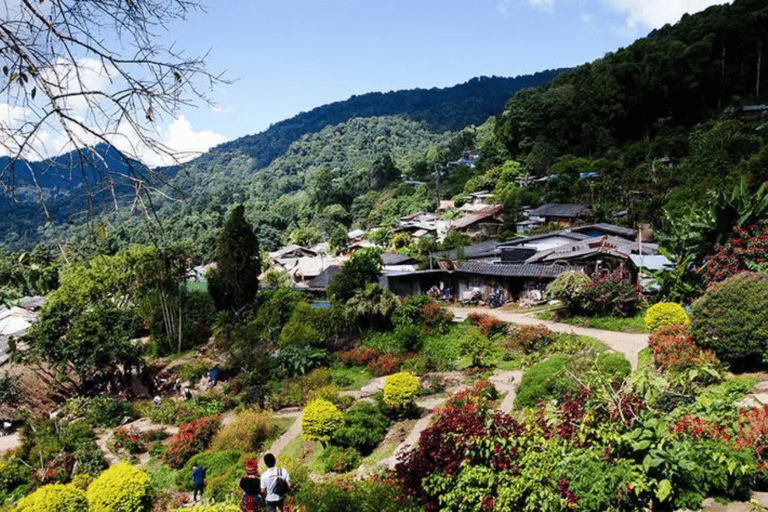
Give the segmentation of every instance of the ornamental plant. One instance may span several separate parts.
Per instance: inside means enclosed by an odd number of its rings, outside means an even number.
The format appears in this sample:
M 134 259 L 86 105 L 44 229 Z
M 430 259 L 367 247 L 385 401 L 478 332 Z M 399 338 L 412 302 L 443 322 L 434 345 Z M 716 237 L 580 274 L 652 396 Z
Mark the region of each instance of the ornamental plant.
M 640 307 L 642 297 L 640 287 L 636 284 L 631 283 L 623 271 L 619 267 L 611 272 L 603 272 L 595 274 L 589 284 L 583 289 L 582 303 L 584 312 L 595 315 L 608 315 L 620 317 L 629 317 L 634 315 Z
M 690 328 L 686 325 L 669 324 L 661 327 L 649 336 L 649 345 L 652 351 L 652 359 L 655 367 L 664 372 L 678 372 L 703 365 L 718 366 L 718 360 L 711 351 L 701 349 L 693 340 L 690 335 Z
M 571 271 L 569 270 L 562 273 L 546 287 L 546 295 L 554 298 L 562 302 L 571 314 L 577 313 L 581 310 L 582 304 L 585 294 L 585 290 L 591 281 L 587 275 L 582 271 Z
M 88 512 L 88 501 L 84 491 L 72 485 L 50 484 L 39 488 L 29 495 L 20 500 L 16 508 L 16 512 Z
M 301 422 L 301 434 L 304 439 L 320 441 L 322 444 L 326 444 L 330 438 L 331 434 L 343 426 L 344 422 L 343 415 L 334 404 L 329 401 L 322 399 L 315 399 L 307 404 L 304 410 Z
M 645 326 L 648 331 L 652 333 L 661 327 L 667 325 L 690 325 L 690 320 L 683 307 L 677 303 L 671 302 L 661 302 L 651 306 L 646 312 L 645 319 Z
M 725 246 L 716 245 L 715 253 L 706 259 L 703 270 L 704 278 L 706 284 L 721 282 L 741 272 L 757 269 L 755 267 L 765 266 L 768 261 L 768 226 L 751 226 L 746 229 L 734 226 L 733 234 Z
M 414 402 L 420 386 L 417 378 L 407 372 L 400 372 L 386 378 L 383 391 L 384 401 L 387 406 L 392 409 L 402 410 Z
M 150 509 L 152 501 L 152 488 L 150 477 L 145 473 L 135 468 L 125 460 L 119 464 L 112 466 L 106 470 L 90 484 L 86 492 L 89 507 L 88 512 L 144 512 Z
M 179 431 L 175 434 L 171 438 L 164 453 L 160 455 L 161 460 L 170 466 L 175 469 L 179 469 L 194 455 L 205 450 L 208 444 L 220 427 L 220 416 L 203 417 L 180 426 Z
M 711 285 L 707 292 L 692 305 L 692 314 L 691 335 L 699 347 L 712 350 L 720 360 L 736 368 L 748 368 L 764 362 L 768 354 L 768 279 L 768 273 L 740 273 L 722 282 Z
M 467 318 L 467 321 L 471 324 L 479 328 L 483 335 L 489 337 L 496 334 L 502 334 L 506 331 L 508 324 L 488 314 L 470 313 Z

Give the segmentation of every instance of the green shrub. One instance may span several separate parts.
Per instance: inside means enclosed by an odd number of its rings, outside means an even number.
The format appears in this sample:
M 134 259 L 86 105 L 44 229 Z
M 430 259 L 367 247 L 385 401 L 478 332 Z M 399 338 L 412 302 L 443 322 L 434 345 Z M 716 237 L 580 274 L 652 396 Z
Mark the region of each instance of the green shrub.
M 77 418 L 82 418 L 85 422 L 97 427 L 106 427 L 113 428 L 123 423 L 128 419 L 136 419 L 138 416 L 135 409 L 131 403 L 118 400 L 108 396 L 98 396 L 100 397 L 86 398 L 79 397 L 67 400 L 58 417 L 66 420 Z
M 384 401 L 387 407 L 394 409 L 402 409 L 406 407 L 414 401 L 419 389 L 419 380 L 408 372 L 400 372 L 386 378 L 383 391 L 384 393 Z
M 480 367 L 485 366 L 489 359 L 497 354 L 499 346 L 496 341 L 482 334 L 479 329 L 475 327 L 466 331 L 459 341 L 458 348 L 458 353 L 460 357 L 469 357 L 471 367 Z
M 318 512 L 333 511 L 356 512 L 374 511 L 381 512 L 414 512 L 422 510 L 412 500 L 396 487 L 380 479 L 373 478 L 366 480 L 347 478 L 328 482 L 315 482 L 309 481 L 295 493 L 295 498 L 301 509 L 307 512 Z
M 150 478 L 147 474 L 133 467 L 128 462 L 124 461 L 119 464 L 112 466 L 104 472 L 89 485 L 86 494 L 89 506 L 89 512 L 142 512 L 147 510 L 151 507 L 152 499 Z
M 179 376 L 183 381 L 187 381 L 191 383 L 196 383 L 208 372 L 209 366 L 207 363 L 195 361 L 182 364 L 179 368 Z
M 354 448 L 363 455 L 368 455 L 384 440 L 390 423 L 388 419 L 375 404 L 368 402 L 358 402 L 349 409 L 344 415 L 344 425 L 333 432 L 330 439 L 331 443 L 346 447 Z
M 731 365 L 736 368 L 752 367 L 766 361 L 768 354 L 768 279 L 768 273 L 740 273 L 720 283 L 713 284 L 702 297 L 693 304 L 692 313 L 691 335 L 700 347 L 713 350 L 718 359 Z
M 302 437 L 307 440 L 316 440 L 325 443 L 329 440 L 331 434 L 343 425 L 343 415 L 334 404 L 326 400 L 318 399 L 309 403 L 304 410 L 301 422 Z
M 338 446 L 330 445 L 323 450 L 322 457 L 324 464 L 324 468 L 325 472 L 333 472 L 342 473 L 350 471 L 356 468 L 360 465 L 360 454 L 353 448 L 343 448 Z
M 242 452 L 237 450 L 227 450 L 225 451 L 209 451 L 194 456 L 186 463 L 182 469 L 176 472 L 175 481 L 176 488 L 182 491 L 189 491 L 193 490 L 191 475 L 192 466 L 197 465 L 206 469 L 206 488 L 203 496 L 219 501 L 223 501 L 231 497 L 233 492 L 237 487 L 236 483 L 243 474 L 243 465 L 241 459 L 244 458 Z
M 648 331 L 652 333 L 661 327 L 668 324 L 683 325 L 688 325 L 690 320 L 683 307 L 676 303 L 670 302 L 663 302 L 652 305 L 646 312 L 645 317 L 645 326 Z
M 151 420 L 156 423 L 175 425 L 180 425 L 202 417 L 218 415 L 224 411 L 224 405 L 217 400 L 207 398 L 198 394 L 193 400 L 184 401 L 168 400 L 162 403 L 161 407 L 151 409 L 148 415 Z
M 632 373 L 632 367 L 630 361 L 622 354 L 614 352 L 606 352 L 599 355 L 596 362 L 597 368 L 600 374 L 612 380 L 621 382 Z
M 562 273 L 546 287 L 546 295 L 554 298 L 562 302 L 569 312 L 574 313 L 580 311 L 582 307 L 582 303 L 586 293 L 586 287 L 592 282 L 587 275 L 582 271 L 571 271 L 570 270 Z
M 252 452 L 260 451 L 263 447 L 264 442 L 275 434 L 277 428 L 271 419 L 271 415 L 267 412 L 249 409 L 239 413 L 235 418 L 216 433 L 211 443 L 211 449 L 215 451 L 236 450 L 243 452 Z
M 568 387 L 565 376 L 565 371 L 571 361 L 564 355 L 554 355 L 534 365 L 525 372 L 518 387 L 514 403 L 516 408 L 534 407 L 542 401 L 558 398 Z
M 85 492 L 75 486 L 71 485 L 52 484 L 43 486 L 21 500 L 18 504 L 16 510 L 18 512 L 88 512 L 88 502 Z
M 278 339 L 278 346 L 283 347 L 293 346 L 294 347 L 321 347 L 326 337 L 314 326 L 313 318 L 315 309 L 302 301 L 297 304 L 290 319 L 284 326 Z
M 5 459 L 0 461 L 0 492 L 9 492 L 21 485 L 27 483 L 32 472 L 31 468 L 25 464 L 15 455 L 5 455 Z

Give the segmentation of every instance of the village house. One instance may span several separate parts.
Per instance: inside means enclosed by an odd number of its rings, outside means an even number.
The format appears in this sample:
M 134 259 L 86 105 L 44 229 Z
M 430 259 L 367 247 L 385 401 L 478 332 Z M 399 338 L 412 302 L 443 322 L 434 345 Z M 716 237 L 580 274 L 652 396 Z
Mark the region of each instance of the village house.
M 463 217 L 451 223 L 451 229 L 461 232 L 471 237 L 475 237 L 482 236 L 489 237 L 498 235 L 503 225 L 503 205 L 486 205 L 481 209 L 469 214 L 464 215 Z
M 527 211 L 528 219 L 544 224 L 551 223 L 558 223 L 564 228 L 574 226 L 583 223 L 590 215 L 590 206 L 586 204 L 552 203 L 548 203 L 537 208 Z

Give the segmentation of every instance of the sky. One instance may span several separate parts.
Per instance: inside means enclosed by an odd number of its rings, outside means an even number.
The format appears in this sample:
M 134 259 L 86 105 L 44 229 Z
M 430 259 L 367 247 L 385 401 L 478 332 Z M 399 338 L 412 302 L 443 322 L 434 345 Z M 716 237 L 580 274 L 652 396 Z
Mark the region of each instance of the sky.
M 724 0 L 441 0 L 258 0 L 234 0 L 214 2 L 210 1 L 204 12 L 191 12 L 186 20 L 172 22 L 158 35 L 165 44 L 173 43 L 189 55 L 206 55 L 207 69 L 214 74 L 222 73 L 229 82 L 204 90 L 214 103 L 182 108 L 175 119 L 165 117 L 156 121 L 162 138 L 172 147 L 186 151 L 204 151 L 223 142 L 263 131 L 273 123 L 356 94 L 417 88 L 450 87 L 481 75 L 513 77 L 547 69 L 576 66 L 594 60 L 627 45 L 667 23 L 676 23 L 684 13 L 695 13 Z M 164 163 L 148 154 L 144 160 L 152 166 Z

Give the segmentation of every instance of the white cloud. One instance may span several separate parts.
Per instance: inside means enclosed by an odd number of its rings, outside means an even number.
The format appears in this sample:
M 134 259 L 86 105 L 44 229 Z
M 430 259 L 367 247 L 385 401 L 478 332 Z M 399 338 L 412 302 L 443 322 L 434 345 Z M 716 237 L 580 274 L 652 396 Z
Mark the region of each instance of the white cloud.
M 225 136 L 216 133 L 210 130 L 195 131 L 191 124 L 182 114 L 178 119 L 174 120 L 167 128 L 160 133 L 162 142 L 169 148 L 178 153 L 180 160 L 188 160 L 228 140 Z M 144 163 L 153 167 L 159 165 L 168 165 L 173 163 L 170 158 L 148 152 L 144 158 Z
M 626 18 L 623 30 L 631 34 L 661 27 L 668 23 L 675 23 L 686 13 L 696 13 L 710 6 L 725 3 L 731 3 L 723 0 L 605 0 L 608 7 L 616 11 L 626 13 Z

